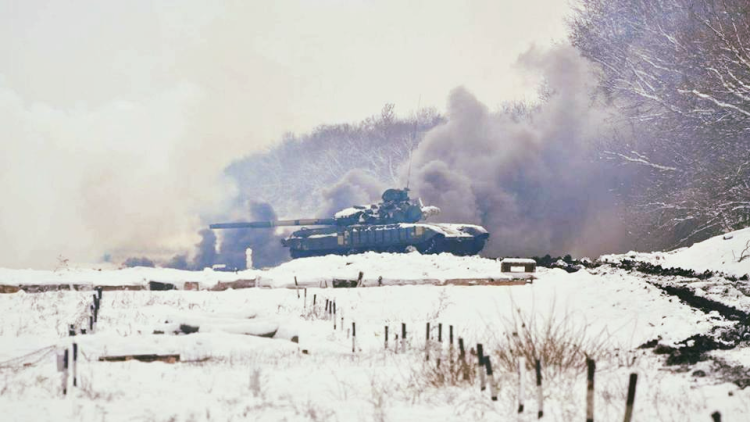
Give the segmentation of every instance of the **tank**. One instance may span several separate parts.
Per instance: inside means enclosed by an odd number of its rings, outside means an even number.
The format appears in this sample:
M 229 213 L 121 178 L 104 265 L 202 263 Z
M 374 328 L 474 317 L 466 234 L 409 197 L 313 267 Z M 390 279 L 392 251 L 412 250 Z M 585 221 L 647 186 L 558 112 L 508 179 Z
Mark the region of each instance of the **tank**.
M 328 255 L 332 254 L 345 255 L 371 251 L 400 253 L 409 251 L 414 249 L 424 254 L 433 254 L 446 252 L 458 255 L 475 255 L 481 251 L 489 237 L 487 230 L 481 226 L 468 224 L 426 223 L 426 219 L 440 213 L 439 208 L 432 206 L 424 206 L 421 200 L 414 201 L 409 198 L 408 189 L 387 189 L 382 196 L 382 202 L 365 206 L 355 206 L 337 212 L 332 218 L 220 223 L 210 225 L 210 229 L 256 229 L 286 226 L 303 226 L 281 242 L 289 249 L 292 258 Z

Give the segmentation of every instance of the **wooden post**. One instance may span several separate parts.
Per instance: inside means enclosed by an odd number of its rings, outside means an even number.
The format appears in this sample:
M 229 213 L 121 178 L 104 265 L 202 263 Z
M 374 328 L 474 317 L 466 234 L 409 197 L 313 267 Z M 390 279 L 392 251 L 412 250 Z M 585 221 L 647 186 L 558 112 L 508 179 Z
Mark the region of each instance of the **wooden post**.
M 72 343 L 69 356 L 70 358 L 70 366 L 72 367 L 73 377 L 73 386 L 76 386 L 77 383 L 76 378 L 76 369 L 77 347 L 77 343 Z M 76 335 L 75 328 L 75 324 L 69 324 L 69 336 L 73 337 Z M 66 355 L 68 354 L 68 350 L 66 348 Z
M 92 335 L 94 332 L 94 320 L 93 316 L 89 316 L 89 331 Z
M 587 358 L 587 387 L 586 418 L 586 422 L 594 422 L 594 384 L 595 366 L 595 361 L 591 359 Z
M 386 324 L 385 329 L 385 348 L 387 351 L 388 347 L 388 327 Z
M 307 288 L 304 288 L 304 304 L 303 306 L 306 310 L 307 294 Z
M 294 276 L 294 280 L 296 288 L 295 291 L 296 289 L 298 299 L 300 298 L 299 287 L 296 276 Z
M 454 365 L 453 356 L 454 352 L 453 337 L 453 327 L 451 324 L 449 327 L 449 374 L 450 372 L 453 381 L 454 377 Z
M 93 310 L 94 322 L 98 322 L 98 313 L 99 305 L 98 301 L 97 296 L 95 293 L 93 296 Z
M 630 422 L 632 418 L 634 402 L 636 390 L 637 378 L 637 373 L 631 373 L 630 375 L 628 391 L 626 406 L 626 410 L 624 420 L 624 422 Z
M 438 369 L 440 367 L 442 356 L 443 349 L 442 346 L 442 323 L 438 323 L 438 355 L 436 360 Z
M 77 385 L 77 365 L 78 347 L 77 343 L 73 343 L 72 354 L 72 362 L 73 382 L 73 386 L 76 387 Z
M 355 322 L 352 322 L 352 353 L 355 353 L 356 351 L 356 329 Z
M 336 330 L 336 321 L 337 317 L 336 312 L 336 304 L 334 300 L 333 305 L 333 314 L 334 330 Z M 342 327 L 343 329 L 343 326 Z
M 721 416 L 720 412 L 716 411 L 711 415 L 713 422 L 721 422 Z
M 401 340 L 402 352 L 405 353 L 406 349 L 406 324 L 404 323 L 402 323 L 402 329 Z
M 360 271 L 358 277 L 357 283 L 357 287 L 363 287 L 363 272 Z
M 485 369 L 483 350 L 483 345 L 479 343 L 477 345 L 477 356 L 478 360 L 477 365 L 478 374 L 480 379 L 480 391 L 485 391 L 486 387 L 485 373 L 486 367 Z
M 463 380 L 469 380 L 468 369 L 466 362 L 466 357 L 463 339 L 459 337 L 458 341 L 459 349 L 459 359 L 461 362 L 461 368 L 463 376 Z
M 61 385 L 61 389 L 64 395 L 66 394 L 66 385 L 67 383 L 64 377 L 64 368 L 65 364 L 64 360 L 65 356 L 63 351 L 57 350 L 56 352 L 56 356 L 57 370 L 60 374 Z
M 519 404 L 518 409 L 518 413 L 523 413 L 524 409 L 525 383 L 525 370 L 526 372 L 525 363 L 525 357 L 519 357 L 518 360 L 519 387 L 518 392 L 518 402 Z
M 454 363 L 453 359 L 454 349 L 453 327 L 451 324 L 449 327 L 449 355 L 450 371 L 452 375 L 453 373 Z
M 425 347 L 426 361 L 429 361 L 429 353 L 430 333 L 430 324 L 428 321 L 426 324 L 426 336 Z
M 326 302 L 324 314 L 324 319 L 328 319 L 329 305 L 329 301 L 330 300 L 326 299 Z
M 69 350 L 66 348 L 64 352 L 64 358 L 63 363 L 64 361 L 63 370 L 63 394 L 66 395 L 67 393 L 68 380 L 69 372 Z
M 536 371 L 536 380 L 537 390 L 538 412 L 538 419 L 541 419 L 543 416 L 543 394 L 542 383 L 541 364 L 541 360 L 537 358 L 535 363 Z
M 489 379 L 490 388 L 490 392 L 492 401 L 497 401 L 497 387 L 495 382 L 491 363 L 490 356 L 484 356 L 484 367 L 485 365 L 487 375 Z
M 316 303 L 316 296 L 318 295 L 314 294 L 313 299 L 313 308 L 315 307 Z
M 96 290 L 98 294 L 98 296 L 99 302 L 100 302 L 102 298 L 102 294 L 103 290 L 102 287 L 97 287 Z

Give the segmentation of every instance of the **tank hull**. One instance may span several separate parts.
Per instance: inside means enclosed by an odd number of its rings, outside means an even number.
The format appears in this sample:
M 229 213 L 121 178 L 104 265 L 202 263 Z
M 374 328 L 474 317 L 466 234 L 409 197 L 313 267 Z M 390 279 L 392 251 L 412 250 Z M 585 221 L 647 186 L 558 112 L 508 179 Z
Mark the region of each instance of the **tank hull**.
M 451 253 L 457 255 L 476 255 L 482 250 L 489 236 L 488 232 L 480 226 L 472 225 L 416 223 L 400 223 L 380 225 L 355 225 L 344 227 L 330 227 L 298 230 L 281 242 L 289 248 L 292 258 L 328 255 L 345 255 L 368 252 L 384 252 L 401 253 L 413 248 L 423 254 Z

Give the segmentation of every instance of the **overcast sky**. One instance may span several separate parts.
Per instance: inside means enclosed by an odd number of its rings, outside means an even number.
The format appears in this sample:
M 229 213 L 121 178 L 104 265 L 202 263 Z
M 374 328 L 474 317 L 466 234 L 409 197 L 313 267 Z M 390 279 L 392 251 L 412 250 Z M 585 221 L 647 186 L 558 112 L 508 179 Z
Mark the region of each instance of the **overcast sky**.
M 101 251 L 134 251 L 144 244 L 143 232 L 150 233 L 165 252 L 191 241 L 201 213 L 232 190 L 220 180 L 221 169 L 232 159 L 278 140 L 285 131 L 304 132 L 320 124 L 355 121 L 379 112 L 384 103 L 396 103 L 396 112 L 408 113 L 419 105 L 443 109 L 449 90 L 462 84 L 490 107 L 528 94 L 534 88 L 512 69 L 518 55 L 533 43 L 545 45 L 565 38 L 564 16 L 569 12 L 568 0 L 384 1 L 347 0 L 293 1 L 124 1 L 78 0 L 73 2 L 0 0 L 0 119 L 2 151 L 0 155 L 0 188 L 4 202 L 0 208 L 0 266 L 48 266 L 58 254 L 92 262 Z

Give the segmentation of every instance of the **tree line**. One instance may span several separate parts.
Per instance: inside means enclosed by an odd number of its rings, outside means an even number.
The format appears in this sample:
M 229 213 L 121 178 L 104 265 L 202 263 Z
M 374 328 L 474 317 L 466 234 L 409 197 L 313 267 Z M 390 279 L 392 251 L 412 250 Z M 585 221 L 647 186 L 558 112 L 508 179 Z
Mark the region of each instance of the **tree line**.
M 652 240 L 652 247 L 681 247 L 720 233 L 747 226 L 750 222 L 750 73 L 750 8 L 745 0 L 580 0 L 575 16 L 571 23 L 571 42 L 600 69 L 600 88 L 610 105 L 616 107 L 626 127 L 602 144 L 601 156 L 613 164 L 633 167 L 633 185 L 623 186 L 620 190 L 628 219 L 634 230 Z

